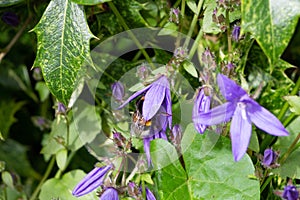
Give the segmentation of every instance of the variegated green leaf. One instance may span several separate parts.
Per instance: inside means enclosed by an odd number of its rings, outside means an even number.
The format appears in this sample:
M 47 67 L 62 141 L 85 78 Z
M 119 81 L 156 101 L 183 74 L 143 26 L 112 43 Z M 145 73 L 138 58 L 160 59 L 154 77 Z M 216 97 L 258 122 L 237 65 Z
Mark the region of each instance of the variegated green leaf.
M 82 67 L 85 61 L 90 61 L 90 56 L 89 41 L 91 37 L 93 37 L 86 22 L 83 7 L 76 4 L 68 0 L 52 0 L 43 15 L 40 21 L 33 30 L 36 32 L 38 41 L 38 47 L 37 56 L 33 67 L 41 67 L 46 84 L 49 89 L 58 100 L 67 105 L 72 93 L 79 83 L 80 78 L 83 72 L 83 68 Z
M 257 0 L 242 0 L 242 27 L 244 31 L 252 33 L 256 40 L 259 44 L 269 59 L 270 63 L 273 64 L 278 60 L 283 52 L 287 46 L 293 34 L 295 28 L 297 24 L 298 18 L 300 14 L 300 0 L 263 0 L 265 1 Z
M 78 4 L 87 5 L 94 5 L 107 2 L 112 1 L 110 0 L 71 0 L 74 2 Z
M 5 7 L 17 4 L 22 2 L 25 0 L 1 0 L 0 3 L 0 7 Z

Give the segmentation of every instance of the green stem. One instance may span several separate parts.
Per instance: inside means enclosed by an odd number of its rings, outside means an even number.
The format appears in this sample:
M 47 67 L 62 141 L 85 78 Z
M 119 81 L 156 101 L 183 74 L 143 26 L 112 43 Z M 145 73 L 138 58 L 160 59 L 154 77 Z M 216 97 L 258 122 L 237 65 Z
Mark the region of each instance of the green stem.
M 36 198 L 42 186 L 48 177 L 53 168 L 55 161 L 55 156 L 52 156 L 52 157 L 47 168 L 45 173 L 35 190 L 31 196 L 29 200 L 35 200 L 38 198 Z
M 143 180 L 142 181 L 142 193 L 143 199 L 146 199 L 146 193 L 145 184 Z
M 297 136 L 294 140 L 292 144 L 290 146 L 287 151 L 283 156 L 281 160 L 280 158 L 280 164 L 283 164 L 288 157 L 293 151 L 295 148 L 295 147 L 300 139 L 300 131 Z
M 266 187 L 272 179 L 274 177 L 270 176 L 269 176 L 266 181 L 265 181 L 261 187 L 260 191 L 261 189 L 261 194 L 263 192 Z
M 203 34 L 203 33 L 202 29 L 201 29 L 196 38 L 194 43 L 193 44 L 193 45 L 189 53 L 188 59 L 192 59 L 192 58 L 194 55 L 199 45 L 200 39 L 202 38 Z
M 194 14 L 189 30 L 184 44 L 183 47 L 186 48 L 188 47 L 190 40 L 192 36 L 192 34 L 196 25 L 197 21 L 198 21 L 198 17 L 203 4 L 203 1 L 205 0 L 200 0 L 197 7 L 197 13 Z
M 286 127 L 295 117 L 296 116 L 295 113 L 292 113 L 284 120 L 283 125 Z
M 111 9 L 118 19 L 120 23 L 123 27 L 128 33 L 129 35 L 136 44 L 137 46 L 140 50 L 149 64 L 150 64 L 153 69 L 155 69 L 154 65 L 153 65 L 151 60 L 149 56 L 145 50 L 143 46 L 131 31 L 121 14 L 120 14 L 118 10 L 115 6 L 112 1 L 109 1 L 108 4 Z

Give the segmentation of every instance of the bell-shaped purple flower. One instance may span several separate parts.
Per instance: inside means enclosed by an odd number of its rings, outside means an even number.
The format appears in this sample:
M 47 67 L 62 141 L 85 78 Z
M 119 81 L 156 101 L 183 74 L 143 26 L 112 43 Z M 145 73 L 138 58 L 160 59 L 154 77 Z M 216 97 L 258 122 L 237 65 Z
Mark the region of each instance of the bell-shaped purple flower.
M 115 188 L 109 187 L 108 189 L 107 187 L 100 197 L 99 200 L 119 200 L 118 192 Z
M 203 113 L 207 112 L 210 110 L 210 106 L 211 98 L 209 95 L 206 95 L 204 90 L 207 88 L 202 88 L 199 90 L 194 103 L 192 116 L 195 129 L 200 133 L 203 134 L 206 129 L 207 125 L 201 123 L 201 121 L 197 120 L 197 116 L 198 116 Z
M 156 200 L 155 196 L 154 195 L 151 191 L 151 189 L 150 191 L 147 187 L 145 188 L 146 192 L 146 200 Z
M 289 185 L 285 186 L 282 196 L 284 199 L 291 200 L 298 200 L 299 196 L 299 192 L 295 186 L 293 185 Z
M 233 40 L 237 42 L 238 40 L 239 42 L 240 34 L 240 29 L 241 27 L 237 25 L 234 25 L 232 33 L 232 36 Z
M 250 139 L 252 131 L 252 122 L 259 128 L 268 133 L 275 136 L 288 136 L 288 131 L 284 127 L 280 121 L 270 112 L 258 104 L 257 102 L 250 98 L 246 91 L 244 90 L 233 81 L 224 75 L 219 74 L 217 78 L 219 88 L 221 92 L 224 97 L 228 102 L 225 103 L 197 116 L 194 120 L 197 123 L 208 125 L 213 125 L 218 124 L 229 121 L 232 118 L 230 130 L 232 143 L 232 149 L 235 161 L 240 160 L 246 152 Z
M 111 165 L 107 165 L 109 166 L 101 167 L 96 167 L 85 176 L 77 185 L 72 192 L 72 195 L 78 197 L 86 194 L 89 193 L 98 187 L 102 185 L 106 174 L 112 167 Z
M 267 149 L 264 151 L 263 164 L 266 167 L 270 167 L 275 164 L 276 164 L 276 162 L 278 155 L 276 152 L 271 149 Z
M 114 83 L 111 86 L 112 92 L 112 96 L 113 96 L 115 100 L 120 101 L 122 101 L 125 94 L 125 92 L 124 85 L 120 82 L 118 81 Z
M 172 106 L 170 88 L 169 82 L 166 76 L 162 75 L 155 81 L 143 89 L 139 91 L 138 91 L 129 97 L 118 109 L 122 108 L 131 101 L 141 95 L 145 94 L 144 99 L 142 110 L 142 115 L 144 120 L 147 121 L 152 119 L 158 112 L 161 108 L 161 107 L 167 112 L 163 114 L 165 114 L 168 126 L 171 128 L 172 120 Z

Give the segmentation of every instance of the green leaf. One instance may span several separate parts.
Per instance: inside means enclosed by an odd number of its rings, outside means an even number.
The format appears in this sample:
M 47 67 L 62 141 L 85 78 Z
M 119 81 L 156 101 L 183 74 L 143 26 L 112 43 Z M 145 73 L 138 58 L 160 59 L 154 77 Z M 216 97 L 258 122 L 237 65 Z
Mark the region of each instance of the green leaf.
M 57 152 L 56 157 L 57 166 L 63 171 L 65 168 L 67 161 L 67 153 L 68 153 L 66 149 L 61 149 L 61 150 Z
M 10 139 L 8 139 L 4 142 L 0 142 L 0 160 L 1 160 L 5 161 L 7 170 L 8 169 L 16 172 L 20 175 L 28 177 L 33 177 L 39 179 L 40 177 L 33 169 L 30 164 L 27 157 L 27 148 L 21 144 L 17 142 Z
M 183 158 L 186 170 L 184 170 L 180 163 L 176 158 L 177 157 L 175 148 L 169 143 L 163 140 L 154 140 L 151 144 L 151 152 L 159 149 L 159 153 L 151 154 L 154 163 L 163 162 L 164 164 L 169 163 L 167 167 L 162 168 L 157 174 L 160 181 L 157 181 L 159 193 L 162 199 L 250 199 L 259 199 L 260 195 L 259 183 L 257 180 L 249 179 L 248 176 L 254 174 L 254 168 L 250 159 L 246 154 L 239 162 L 235 162 L 232 157 L 230 142 L 228 138 L 222 137 L 210 131 L 206 131 L 203 135 L 196 133 L 191 123 L 186 129 L 182 141 Z
M 183 64 L 184 69 L 191 75 L 196 78 L 198 78 L 198 74 L 196 69 L 193 63 L 189 61 L 184 61 Z
M 24 1 L 25 0 L 1 0 L 0 3 L 0 7 L 8 7 L 9 6 L 18 4 Z
M 74 170 L 65 174 L 61 179 L 55 178 L 50 179 L 45 182 L 42 187 L 39 195 L 39 199 L 42 200 L 56 199 L 67 200 L 77 200 L 78 198 L 72 195 L 72 191 L 77 184 L 78 184 L 81 179 L 83 179 L 86 174 L 83 171 L 79 170 Z M 85 195 L 81 197 L 80 196 L 80 200 L 96 200 L 99 198 L 96 196 L 96 192 L 92 192 L 90 193 Z
M 49 94 L 49 89 L 47 87 L 45 83 L 40 81 L 41 82 L 38 82 L 35 86 L 35 90 L 37 90 L 41 101 L 43 102 L 44 101 L 48 98 Z
M 3 172 L 2 172 L 1 176 L 4 183 L 9 187 L 13 189 L 14 187 L 13 179 L 11 174 L 9 172 L 5 171 Z
M 241 0 L 242 6 L 242 27 L 243 31 L 252 33 L 256 40 L 259 44 L 269 59 L 271 64 L 275 64 L 287 46 L 292 36 L 296 26 L 300 12 L 300 2 L 297 0 L 267 0 L 263 1 L 257 0 Z
M 281 163 L 281 166 L 278 168 L 273 170 L 274 173 L 278 174 L 283 178 L 287 177 L 300 178 L 300 167 L 299 163 L 300 157 L 300 150 L 298 145 L 298 148 L 295 150 L 289 155 L 284 163 Z M 300 127 L 300 117 L 298 117 L 291 123 L 286 127 L 290 135 L 286 137 L 278 137 L 278 139 L 276 142 L 275 146 L 274 146 L 277 151 L 278 149 L 282 157 L 284 155 L 299 133 Z
M 187 4 L 189 8 L 193 11 L 194 14 L 198 14 L 197 4 L 196 4 L 194 0 L 187 0 Z
M 67 146 L 69 150 L 73 151 L 77 150 L 86 144 L 92 142 L 95 138 L 100 132 L 101 128 L 101 119 L 95 110 L 94 106 L 90 105 L 83 101 L 78 101 L 76 105 L 73 109 L 73 114 L 71 111 L 69 115 L 73 115 L 74 120 L 70 123 L 69 134 L 67 134 L 67 125 L 66 121 L 64 117 L 57 118 L 53 121 L 51 133 L 44 138 L 43 143 L 43 147 L 41 152 L 47 156 L 55 154 Z
M 82 76 L 84 62 L 91 62 L 89 46 L 89 41 L 93 36 L 89 30 L 85 17 L 83 7 L 76 4 L 68 0 L 52 0 L 48 6 L 41 19 L 33 30 L 36 32 L 38 41 L 37 57 L 34 63 L 34 67 L 41 67 L 46 84 L 53 95 L 61 102 L 67 105 L 72 93 L 79 83 Z
M 298 96 L 285 96 L 284 99 L 287 100 L 287 101 L 291 107 L 291 109 L 290 107 L 291 111 L 298 115 L 300 115 L 300 97 Z
M 16 120 L 14 117 L 15 113 L 19 110 L 21 109 L 21 107 L 26 103 L 24 102 L 15 102 L 14 100 L 0 99 L 0 131 L 4 139 L 6 139 L 7 138 L 9 134 L 9 130 L 11 126 Z
M 108 2 L 112 0 L 71 0 L 74 2 L 78 4 L 85 5 L 96 5 L 98 4 Z

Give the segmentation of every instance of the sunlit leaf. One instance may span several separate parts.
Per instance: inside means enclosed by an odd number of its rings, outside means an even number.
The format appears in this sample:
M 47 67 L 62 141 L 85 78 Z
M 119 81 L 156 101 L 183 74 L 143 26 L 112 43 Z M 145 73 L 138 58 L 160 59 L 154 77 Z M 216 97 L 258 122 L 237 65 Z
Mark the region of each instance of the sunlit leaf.
M 83 7 L 80 6 L 68 0 L 52 0 L 49 4 L 40 21 L 33 30 L 36 32 L 38 40 L 38 50 L 36 59 L 34 63 L 34 67 L 41 67 L 46 84 L 55 97 L 61 102 L 67 105 L 73 91 L 78 85 L 82 75 L 84 62 L 90 62 L 89 45 L 89 40 L 93 37 L 86 22 Z
M 182 141 L 183 157 L 185 165 L 185 171 L 178 159 L 176 159 L 177 155 L 175 148 L 169 143 L 163 140 L 155 140 L 151 142 L 152 160 L 156 167 L 163 167 L 158 173 L 158 189 L 162 199 L 250 199 L 259 199 L 260 190 L 258 181 L 247 177 L 254 174 L 254 168 L 252 162 L 246 154 L 240 162 L 235 162 L 232 155 L 230 143 L 227 138 L 221 137 L 217 134 L 208 131 L 201 135 L 195 132 L 193 125 L 189 125 L 186 130 Z
M 292 36 L 294 31 L 297 24 L 298 18 L 300 14 L 300 2 L 297 0 L 267 0 L 263 1 L 257 0 L 242 0 L 242 27 L 244 31 L 252 33 L 255 38 L 271 62 L 271 64 L 275 64 L 287 46 Z
M 284 99 L 287 100 L 288 103 L 290 104 L 291 108 L 290 108 L 292 112 L 293 112 L 298 115 L 300 115 L 300 97 L 298 96 L 285 96 Z

